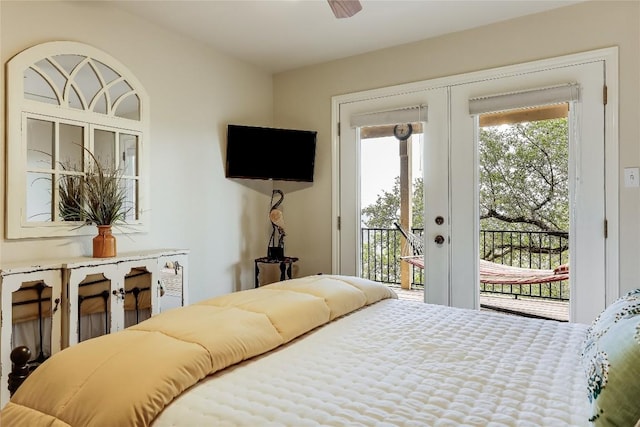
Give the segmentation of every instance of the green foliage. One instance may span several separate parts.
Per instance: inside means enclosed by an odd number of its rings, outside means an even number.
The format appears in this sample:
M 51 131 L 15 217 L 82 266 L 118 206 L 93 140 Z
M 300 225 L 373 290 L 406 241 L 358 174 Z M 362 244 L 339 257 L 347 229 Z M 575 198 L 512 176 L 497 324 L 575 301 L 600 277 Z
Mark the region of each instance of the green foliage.
M 554 119 L 513 125 L 482 128 L 480 132 L 479 157 L 480 205 L 480 229 L 537 232 L 546 233 L 504 234 L 485 243 L 486 235 L 481 236 L 480 253 L 481 258 L 512 265 L 521 265 L 520 261 L 535 259 L 540 268 L 552 268 L 568 260 L 567 239 L 559 240 L 559 236 L 565 236 L 569 226 L 568 163 L 568 119 Z M 399 253 L 408 254 L 400 246 L 400 240 L 383 235 L 373 235 L 362 240 L 363 260 L 363 274 L 367 277 L 374 275 L 383 281 L 394 283 L 399 275 L 397 267 Z M 400 181 L 396 176 L 392 190 L 380 192 L 375 203 L 363 208 L 361 212 L 364 227 L 371 229 L 388 229 L 395 236 L 394 223 L 400 219 Z M 422 177 L 413 181 L 412 228 L 424 228 Z
M 394 228 L 369 229 L 363 230 L 362 243 L 362 276 L 373 280 L 385 283 L 400 283 L 401 247 L 401 234 Z M 420 285 L 424 284 L 423 270 L 416 267 L 412 267 L 413 285 Z
M 482 128 L 480 134 L 479 154 L 480 174 L 480 211 L 481 229 L 524 231 L 565 231 L 569 229 L 568 160 L 567 119 L 554 119 L 513 125 Z M 361 212 L 364 226 L 368 228 L 394 228 L 393 222 L 400 219 L 400 177 L 396 177 L 391 191 L 383 190 L 378 196 L 376 202 L 363 208 Z M 416 178 L 413 183 L 412 228 L 424 228 L 422 178 Z
M 65 221 L 84 221 L 81 208 L 82 196 L 82 176 L 71 173 L 77 168 L 74 166 L 70 166 L 62 164 L 62 168 L 66 171 L 59 180 L 59 216 Z
M 400 256 L 402 252 L 400 235 L 393 223 L 399 222 L 400 214 L 400 179 L 396 177 L 392 188 L 389 192 L 384 190 L 379 195 L 375 203 L 362 209 L 363 222 L 366 228 L 377 229 L 381 230 L 370 230 L 367 235 L 363 236 L 362 249 L 362 261 L 363 277 L 387 283 L 400 283 Z M 423 228 L 423 178 L 416 178 L 413 184 L 412 211 L 413 215 L 412 222 L 412 228 Z M 423 283 L 423 272 L 419 269 L 414 269 L 414 283 Z
M 83 221 L 87 223 L 98 225 L 112 225 L 119 222 L 123 222 L 131 208 L 126 206 L 126 190 L 122 183 L 122 173 L 119 169 L 105 167 L 96 159 L 92 153 L 86 150 L 90 158 L 90 164 L 83 176 L 67 174 L 61 176 L 59 184 L 60 197 L 59 208 L 62 219 L 66 221 Z M 74 169 L 68 167 L 64 169 Z
M 567 231 L 569 226 L 568 197 L 568 160 L 567 119 L 554 119 L 512 125 L 482 128 L 480 134 L 479 156 L 480 170 L 480 211 L 481 229 L 503 229 L 527 231 Z
M 365 227 L 370 228 L 386 228 L 395 229 L 393 223 L 399 221 L 400 215 L 400 180 L 398 176 L 394 180 L 394 185 L 390 191 L 383 190 L 379 195 L 375 203 L 362 209 L 361 213 Z M 413 185 L 412 210 L 413 215 L 412 220 L 412 228 L 423 228 L 424 223 L 423 218 L 423 179 L 420 177 L 414 180 Z

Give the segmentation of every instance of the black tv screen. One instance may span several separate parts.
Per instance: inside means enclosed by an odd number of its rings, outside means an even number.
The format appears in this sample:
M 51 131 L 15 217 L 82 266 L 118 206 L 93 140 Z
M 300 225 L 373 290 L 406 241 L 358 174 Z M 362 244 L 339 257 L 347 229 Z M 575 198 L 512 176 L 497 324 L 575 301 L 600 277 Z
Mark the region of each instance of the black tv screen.
M 267 179 L 293 181 L 313 182 L 316 140 L 317 131 L 312 131 L 246 126 L 228 124 L 227 134 L 226 178 Z

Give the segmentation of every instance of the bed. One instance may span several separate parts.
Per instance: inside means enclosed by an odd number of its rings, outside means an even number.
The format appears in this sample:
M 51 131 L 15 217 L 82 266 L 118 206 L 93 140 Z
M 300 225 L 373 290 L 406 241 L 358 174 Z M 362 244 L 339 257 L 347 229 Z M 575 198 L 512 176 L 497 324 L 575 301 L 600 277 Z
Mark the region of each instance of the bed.
M 399 300 L 385 285 L 345 276 L 313 276 L 276 283 L 257 289 L 235 293 L 164 313 L 121 332 L 89 340 L 54 355 L 31 375 L 2 410 L 2 425 L 101 426 L 106 425 L 201 426 L 462 426 L 543 426 L 640 425 L 637 386 L 620 385 L 640 376 L 640 290 L 625 296 L 590 326 L 517 317 Z M 619 359 L 606 346 L 620 347 L 619 337 L 630 343 L 630 351 L 620 356 L 630 363 L 618 372 Z M 612 329 L 616 339 L 606 342 Z

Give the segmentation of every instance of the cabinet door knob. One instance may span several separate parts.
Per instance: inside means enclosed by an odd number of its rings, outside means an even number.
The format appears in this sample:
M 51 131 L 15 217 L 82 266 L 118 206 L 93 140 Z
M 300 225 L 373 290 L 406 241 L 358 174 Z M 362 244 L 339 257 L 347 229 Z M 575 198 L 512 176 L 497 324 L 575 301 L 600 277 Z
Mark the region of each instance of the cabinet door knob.
M 125 290 L 123 288 L 119 288 L 121 289 L 111 291 L 115 297 L 116 295 L 116 299 L 121 299 L 124 301 L 126 294 Z

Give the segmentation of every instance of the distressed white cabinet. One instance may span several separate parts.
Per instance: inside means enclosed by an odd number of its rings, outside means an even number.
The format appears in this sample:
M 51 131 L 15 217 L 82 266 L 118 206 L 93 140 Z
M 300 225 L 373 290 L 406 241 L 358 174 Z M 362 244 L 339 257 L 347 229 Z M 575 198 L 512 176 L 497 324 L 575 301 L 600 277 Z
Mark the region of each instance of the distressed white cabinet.
M 62 278 L 60 263 L 41 263 L 43 264 L 3 266 L 0 275 L 0 375 L 0 408 L 9 400 L 8 375 L 11 370 L 10 354 L 12 349 L 18 346 L 27 346 L 31 351 L 31 360 L 38 363 L 62 348 Z
M 179 293 L 181 298 L 176 298 L 175 306 L 185 305 L 187 252 L 172 250 L 137 253 L 117 257 L 101 259 L 91 258 L 76 260 L 64 264 L 65 286 L 68 290 L 65 305 L 68 315 L 63 317 L 69 321 L 63 326 L 64 344 L 73 345 L 84 340 L 120 330 L 144 320 L 160 312 L 164 303 L 168 304 L 168 293 L 174 295 Z M 173 273 L 181 279 L 169 286 L 165 284 L 167 275 Z
M 8 375 L 11 370 L 10 352 L 17 346 L 27 346 L 31 351 L 34 366 L 51 355 L 64 348 L 90 338 L 118 331 L 142 321 L 164 310 L 188 304 L 188 250 L 167 249 L 127 253 L 104 259 L 84 257 L 22 265 L 2 266 L 0 273 L 0 401 L 0 408 L 9 400 Z

